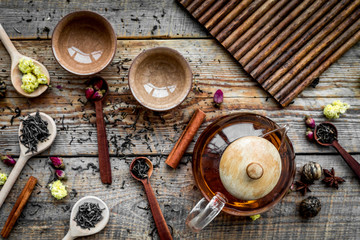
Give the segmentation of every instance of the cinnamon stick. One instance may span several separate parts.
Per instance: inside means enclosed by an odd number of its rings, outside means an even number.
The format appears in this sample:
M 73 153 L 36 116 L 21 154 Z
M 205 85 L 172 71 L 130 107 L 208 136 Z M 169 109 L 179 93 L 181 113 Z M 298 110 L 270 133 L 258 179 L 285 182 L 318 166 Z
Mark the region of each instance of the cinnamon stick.
M 37 180 L 35 177 L 31 176 L 27 182 L 24 188 L 18 198 L 6 222 L 1 232 L 1 236 L 4 238 L 8 237 L 14 225 L 19 217 L 27 202 L 37 182 Z
M 199 109 L 197 109 L 187 126 L 176 143 L 170 154 L 165 162 L 166 164 L 175 169 L 179 163 L 182 157 L 190 143 L 194 137 L 197 131 L 201 125 L 205 118 L 205 113 Z

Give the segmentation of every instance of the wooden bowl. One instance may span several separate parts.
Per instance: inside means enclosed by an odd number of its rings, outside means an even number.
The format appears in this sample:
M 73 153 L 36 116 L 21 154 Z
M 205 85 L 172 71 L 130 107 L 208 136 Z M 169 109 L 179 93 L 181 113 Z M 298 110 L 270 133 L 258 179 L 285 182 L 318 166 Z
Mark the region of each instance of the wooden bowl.
M 81 75 L 90 75 L 98 73 L 111 63 L 116 51 L 116 35 L 110 23 L 105 18 L 98 14 L 90 11 L 78 11 L 69 14 L 62 19 L 60 21 L 55 28 L 52 37 L 52 50 L 55 57 L 59 64 L 66 70 L 74 74 Z
M 157 47 L 144 51 L 135 58 L 131 65 L 128 76 L 129 76 L 129 86 L 133 95 L 138 102 L 145 107 L 151 110 L 158 111 L 164 111 L 172 109 L 182 103 L 190 91 L 192 84 L 192 74 L 191 69 L 188 63 L 180 53 L 173 49 L 162 47 Z

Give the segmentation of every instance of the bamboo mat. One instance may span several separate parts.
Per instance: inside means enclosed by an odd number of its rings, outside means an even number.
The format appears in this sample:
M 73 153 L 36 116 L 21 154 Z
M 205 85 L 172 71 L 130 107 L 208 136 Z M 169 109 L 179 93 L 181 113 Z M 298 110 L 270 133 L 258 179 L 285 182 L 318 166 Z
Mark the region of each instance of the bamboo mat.
M 360 0 L 230 0 L 178 0 L 182 6 L 186 8 L 227 50 L 243 67 L 252 77 L 284 107 L 290 104 L 295 97 L 299 94 L 333 63 L 355 44 L 360 40 Z

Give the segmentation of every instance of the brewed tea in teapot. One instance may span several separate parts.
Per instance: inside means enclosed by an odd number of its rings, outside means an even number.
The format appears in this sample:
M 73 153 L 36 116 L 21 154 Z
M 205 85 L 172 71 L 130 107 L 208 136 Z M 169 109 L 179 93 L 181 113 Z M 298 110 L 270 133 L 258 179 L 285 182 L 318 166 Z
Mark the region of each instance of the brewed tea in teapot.
M 186 221 L 187 225 L 194 231 L 199 231 L 209 223 L 220 211 L 239 216 L 249 216 L 265 212 L 279 202 L 288 191 L 295 176 L 295 154 L 291 143 L 286 134 L 288 127 L 280 127 L 273 121 L 263 116 L 249 113 L 239 113 L 221 117 L 206 128 L 198 139 L 194 149 L 192 165 L 195 182 L 204 197 L 191 211 Z

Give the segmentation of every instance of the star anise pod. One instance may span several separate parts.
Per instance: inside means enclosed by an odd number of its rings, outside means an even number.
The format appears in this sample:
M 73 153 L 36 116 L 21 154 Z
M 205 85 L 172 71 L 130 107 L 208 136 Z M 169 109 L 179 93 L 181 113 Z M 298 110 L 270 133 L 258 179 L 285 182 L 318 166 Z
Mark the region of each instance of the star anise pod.
M 335 172 L 333 167 L 330 171 L 326 169 L 323 169 L 323 170 L 325 177 L 322 181 L 328 186 L 333 187 L 337 189 L 338 189 L 338 184 L 346 181 L 343 178 L 335 176 Z
M 303 194 L 301 195 L 305 195 L 307 192 L 311 192 L 311 190 L 309 188 L 309 187 L 311 184 L 300 181 L 296 181 L 295 183 L 296 187 L 295 190 L 297 191 L 299 191 Z

